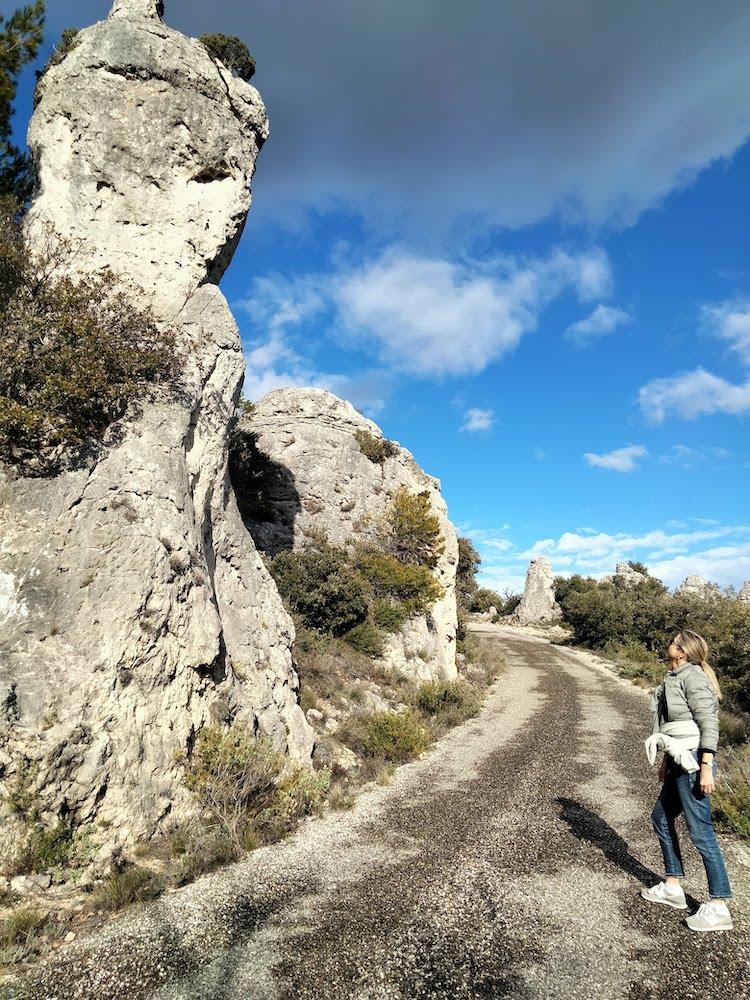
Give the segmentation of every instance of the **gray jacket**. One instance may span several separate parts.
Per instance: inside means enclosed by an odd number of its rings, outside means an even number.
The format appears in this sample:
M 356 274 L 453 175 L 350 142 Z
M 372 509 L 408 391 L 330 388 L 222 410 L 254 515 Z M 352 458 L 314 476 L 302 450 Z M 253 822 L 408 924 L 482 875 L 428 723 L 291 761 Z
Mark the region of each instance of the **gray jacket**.
M 658 733 L 662 722 L 670 722 L 694 720 L 699 727 L 701 738 L 699 750 L 717 751 L 719 734 L 718 715 L 719 701 L 708 678 L 699 665 L 686 663 L 667 673 L 663 683 L 657 686 L 652 694 L 651 705 L 653 713 L 653 722 L 652 733 Z

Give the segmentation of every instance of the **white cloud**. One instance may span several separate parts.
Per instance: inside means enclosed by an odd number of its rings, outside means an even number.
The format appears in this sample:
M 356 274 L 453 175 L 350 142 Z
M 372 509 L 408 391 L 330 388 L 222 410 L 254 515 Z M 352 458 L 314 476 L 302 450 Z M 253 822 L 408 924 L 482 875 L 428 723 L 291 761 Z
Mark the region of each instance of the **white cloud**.
M 525 334 L 535 329 L 541 309 L 565 291 L 574 290 L 580 298 L 602 293 L 611 280 L 607 259 L 599 249 L 589 254 L 571 255 L 560 250 L 543 259 L 504 258 L 472 265 L 417 256 L 394 248 L 359 268 L 336 276 L 332 286 L 340 324 L 349 339 L 374 345 L 382 363 L 402 371 L 427 377 L 478 373 L 513 349 Z
M 739 415 L 750 409 L 750 381 L 740 384 L 734 384 L 701 368 L 674 377 L 655 379 L 641 388 L 638 395 L 639 404 L 647 419 L 653 423 L 660 423 L 671 414 L 689 420 L 705 415 L 720 413 Z
M 583 347 L 588 345 L 598 338 L 611 333 L 619 327 L 632 321 L 632 317 L 623 309 L 599 304 L 588 317 L 569 326 L 565 332 L 565 337 L 573 342 L 576 346 Z
M 236 303 L 264 333 L 277 334 L 325 319 L 325 331 L 332 331 L 343 345 L 372 350 L 381 366 L 391 371 L 427 377 L 477 374 L 515 348 L 523 336 L 536 328 L 540 312 L 556 297 L 571 291 L 582 301 L 608 293 L 612 283 L 611 267 L 605 254 L 598 248 L 575 255 L 559 249 L 545 258 L 524 259 L 507 256 L 468 262 L 421 256 L 393 247 L 357 267 L 339 258 L 332 272 L 285 279 L 278 275 L 255 279 L 249 295 Z
M 659 458 L 659 463 L 677 465 L 686 468 L 693 468 L 700 464 L 711 461 L 722 461 L 731 457 L 731 452 L 721 447 L 702 447 L 696 448 L 680 444 L 674 444 L 669 452 L 662 454 Z
M 647 449 L 641 445 L 629 445 L 604 454 L 585 453 L 583 458 L 590 466 L 602 468 L 620 472 L 630 472 L 637 468 L 639 459 L 648 455 Z
M 750 379 L 735 384 L 698 366 L 695 370 L 670 377 L 654 379 L 641 388 L 638 395 L 639 404 L 647 419 L 653 423 L 661 423 L 670 414 L 690 421 L 701 416 L 722 413 L 730 415 L 741 415 L 750 409 Z M 714 335 L 728 342 L 731 349 L 738 354 L 742 364 L 750 367 L 750 300 L 729 300 L 717 305 L 704 306 L 701 313 L 702 322 Z
M 461 428 L 462 431 L 475 432 L 490 430 L 495 422 L 494 410 L 490 409 L 470 408 L 464 413 L 464 422 Z
M 729 342 L 731 348 L 738 353 L 743 363 L 750 366 L 750 300 L 730 300 L 714 306 L 704 306 L 702 313 L 703 319 L 707 326 L 719 337 Z
M 709 548 L 703 551 L 654 561 L 649 564 L 650 571 L 670 587 L 678 586 L 687 575 L 696 574 L 724 586 L 732 585 L 739 588 L 745 580 L 750 579 L 750 543 Z

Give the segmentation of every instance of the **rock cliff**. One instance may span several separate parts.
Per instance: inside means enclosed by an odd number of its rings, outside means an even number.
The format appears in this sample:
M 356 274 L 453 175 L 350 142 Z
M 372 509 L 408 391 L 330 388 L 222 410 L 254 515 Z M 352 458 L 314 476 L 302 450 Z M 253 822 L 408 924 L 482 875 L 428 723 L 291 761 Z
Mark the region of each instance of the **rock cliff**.
M 239 397 L 244 365 L 236 324 L 216 283 L 231 257 L 250 205 L 249 181 L 268 126 L 259 93 L 212 59 L 202 45 L 163 25 L 157 0 L 117 0 L 107 19 L 79 33 L 74 49 L 43 77 L 28 137 L 40 172 L 40 188 L 27 218 L 26 233 L 32 244 L 50 229 L 79 244 L 75 265 L 80 271 L 112 270 L 132 281 L 132 293 L 153 303 L 156 316 L 176 330 L 181 367 L 180 393 L 164 391 L 122 420 L 95 459 L 50 479 L 23 479 L 0 467 L 0 793 L 11 798 L 23 788 L 47 823 L 63 818 L 77 824 L 98 821 L 114 844 L 152 834 L 167 816 L 178 817 L 190 808 L 172 752 L 190 747 L 201 725 L 236 720 L 270 734 L 279 747 L 298 759 L 310 759 L 314 736 L 297 702 L 298 681 L 291 657 L 293 625 L 241 519 L 227 471 L 228 428 Z M 21 828 L 5 806 L 6 849 Z
M 686 577 L 677 590 L 677 594 L 681 596 L 692 596 L 697 597 L 703 600 L 707 600 L 720 595 L 720 589 L 717 584 L 708 581 L 700 575 L 693 574 Z
M 744 603 L 750 604 L 750 580 L 745 582 L 738 595 L 738 600 Z
M 550 561 L 544 555 L 531 560 L 526 577 L 524 591 L 520 602 L 512 617 L 517 622 L 522 625 L 544 624 L 560 620 L 562 612 L 555 599 L 554 578 Z
M 393 666 L 423 679 L 456 677 L 455 651 L 456 617 L 455 579 L 458 556 L 457 538 L 437 481 L 424 472 L 405 448 L 393 445 L 393 453 L 376 462 L 366 456 L 355 435 L 360 431 L 382 442 L 381 428 L 356 411 L 352 405 L 324 390 L 291 388 L 271 392 L 256 405 L 251 418 L 245 418 L 240 426 L 253 441 L 263 479 L 258 484 L 266 510 L 257 509 L 245 519 L 259 549 L 271 555 L 288 548 L 301 548 L 311 532 L 325 532 L 332 543 L 345 548 L 357 540 L 374 541 L 377 526 L 400 487 L 412 493 L 427 491 L 432 511 L 438 517 L 446 546 L 434 572 L 445 593 L 426 614 L 410 618 L 402 633 L 387 638 L 386 660 Z

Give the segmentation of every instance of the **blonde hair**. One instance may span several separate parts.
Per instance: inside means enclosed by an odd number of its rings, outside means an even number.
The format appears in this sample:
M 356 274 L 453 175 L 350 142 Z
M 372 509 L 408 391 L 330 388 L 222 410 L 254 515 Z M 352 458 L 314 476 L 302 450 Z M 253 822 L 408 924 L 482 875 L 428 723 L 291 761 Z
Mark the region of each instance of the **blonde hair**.
M 686 655 L 688 662 L 699 665 L 708 678 L 719 700 L 723 697 L 717 677 L 713 669 L 708 662 L 708 645 L 701 635 L 691 630 L 681 630 L 677 637 L 677 643 Z

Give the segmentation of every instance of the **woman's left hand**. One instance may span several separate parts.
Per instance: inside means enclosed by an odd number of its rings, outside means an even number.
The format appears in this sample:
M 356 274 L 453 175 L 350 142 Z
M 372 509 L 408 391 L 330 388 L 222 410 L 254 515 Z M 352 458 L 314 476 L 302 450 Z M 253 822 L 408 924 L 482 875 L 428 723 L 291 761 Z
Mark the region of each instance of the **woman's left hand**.
M 715 789 L 715 781 L 712 766 L 708 765 L 701 765 L 700 772 L 700 787 L 703 794 L 708 795 L 712 794 Z

